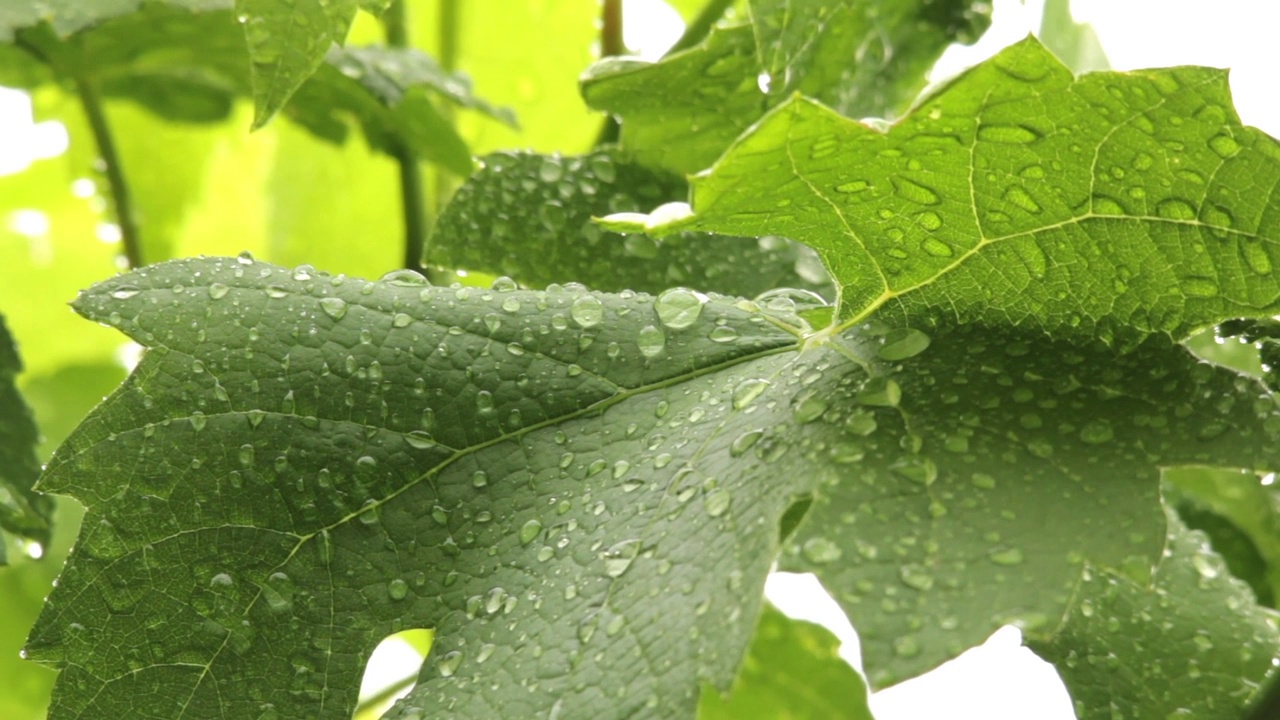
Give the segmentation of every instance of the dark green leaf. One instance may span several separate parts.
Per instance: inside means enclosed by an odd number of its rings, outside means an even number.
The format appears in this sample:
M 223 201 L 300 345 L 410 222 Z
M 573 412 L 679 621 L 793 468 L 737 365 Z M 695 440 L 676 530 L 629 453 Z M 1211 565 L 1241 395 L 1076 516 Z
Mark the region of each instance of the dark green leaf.
M 135 12 L 145 4 L 163 4 L 196 12 L 223 9 L 229 6 L 231 0 L 144 0 L 15 0 L 0 8 L 0 42 L 10 42 L 18 31 L 46 22 L 63 38 L 84 29 L 113 18 Z
M 496 705 L 522 716 L 665 718 L 692 714 L 701 681 L 725 689 L 742 655 L 785 515 L 796 499 L 816 497 L 787 562 L 811 564 L 864 629 L 866 652 L 892 674 L 938 662 L 1001 622 L 1043 623 L 1066 608 L 1069 580 L 1086 560 L 1142 577 L 1158 558 L 1163 532 L 1155 467 L 1168 463 L 1261 462 L 1280 420 L 1260 390 L 1156 340 L 1131 355 L 1038 344 L 1043 338 L 970 329 L 936 336 L 877 327 L 807 341 L 802 309 L 776 296 L 765 308 L 678 289 L 658 295 L 589 293 L 577 286 L 523 292 L 504 279 L 492 290 L 434 287 L 403 271 L 374 284 L 241 260 L 179 260 L 102 283 L 75 303 L 80 312 L 120 328 L 151 348 L 133 375 L 57 452 L 40 487 L 77 496 L 91 507 L 83 537 L 30 640 L 29 656 L 62 667 L 53 718 L 138 711 L 169 717 L 180 701 L 211 716 L 261 713 L 264 705 L 302 707 L 310 717 L 348 717 L 364 659 L 382 636 L 411 626 L 435 629 L 435 644 L 419 684 L 391 717 L 448 706 L 455 717 L 490 717 Z
M 839 655 L 839 640 L 822 626 L 789 618 L 771 606 L 765 605 L 748 653 L 727 698 L 710 689 L 703 693 L 698 712 L 698 720 L 873 720 L 868 706 L 865 682 Z
M 1096 567 L 1086 567 L 1063 624 L 1050 638 L 1028 643 L 1036 652 L 1056 665 L 1072 695 L 1079 720 L 1122 717 L 1238 720 L 1248 700 L 1272 667 L 1272 658 L 1280 649 L 1273 614 L 1257 606 L 1248 588 L 1230 575 L 1201 532 L 1188 531 L 1175 515 L 1170 514 L 1168 548 L 1150 587 Z
M 6 546 L 10 536 L 47 544 L 50 538 L 50 522 L 53 510 L 53 499 L 32 491 L 32 486 L 41 468 L 35 453 L 39 435 L 28 408 L 17 388 L 16 377 L 22 368 L 17 349 L 2 316 L 0 316 L 0 566 L 7 563 Z
M 566 158 L 525 153 L 504 153 L 485 157 L 484 166 L 462 186 L 441 215 L 433 235 L 429 259 L 432 265 L 511 276 L 527 286 L 542 287 L 554 282 L 578 281 L 604 291 L 636 290 L 656 293 L 679 285 L 749 297 L 777 287 L 807 288 L 831 297 L 834 291 L 820 261 L 810 250 L 780 238 L 751 239 L 692 233 L 655 241 L 642 234 L 622 235 L 601 230 L 591 218 L 614 212 L 637 211 L 686 196 L 686 182 L 628 161 L 614 150 L 601 150 L 585 156 Z
M 1155 337 L 1125 356 L 1103 347 L 1051 342 L 1036 334 L 1020 335 L 967 328 L 938 333 L 918 357 L 902 363 L 891 385 L 861 401 L 869 407 L 850 413 L 848 402 L 821 384 L 797 406 L 804 417 L 843 425 L 846 438 L 813 436 L 853 463 L 824 486 L 783 556 L 782 568 L 815 572 L 858 628 L 865 665 L 873 684 L 896 682 L 924 671 L 980 642 L 1001 625 L 1016 624 L 1028 632 L 1047 632 L 1065 611 L 1084 560 L 1146 579 L 1166 539 L 1159 499 L 1159 467 L 1185 464 L 1266 466 L 1277 462 L 1272 450 L 1280 425 L 1275 401 L 1255 383 L 1195 359 L 1181 347 Z M 894 357 L 921 349 L 923 335 L 913 330 L 886 335 L 877 355 Z
M 947 86 L 886 133 L 845 118 L 801 97 L 782 104 L 731 147 L 710 172 L 692 181 L 694 216 L 671 227 L 732 234 L 775 233 L 810 244 L 821 255 L 842 290 L 837 316 L 849 323 L 879 310 L 882 317 L 1031 325 L 1061 336 L 1114 338 L 1126 343 L 1153 331 L 1180 337 L 1229 317 L 1270 315 L 1280 311 L 1276 208 L 1254 189 L 1280 184 L 1280 147 L 1268 135 L 1240 125 L 1230 103 L 1225 73 L 1199 67 L 1130 73 L 1097 73 L 1076 79 L 1038 43 L 1032 38 L 1008 48 Z

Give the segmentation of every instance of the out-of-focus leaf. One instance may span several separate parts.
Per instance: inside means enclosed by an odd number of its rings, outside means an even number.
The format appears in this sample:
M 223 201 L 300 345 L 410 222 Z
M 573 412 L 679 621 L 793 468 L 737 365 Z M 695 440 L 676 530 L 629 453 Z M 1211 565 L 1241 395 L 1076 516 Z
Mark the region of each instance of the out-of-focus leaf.
M 818 625 L 789 618 L 768 604 L 763 610 L 747 655 L 727 696 L 722 696 L 712 688 L 704 689 L 698 709 L 698 720 L 873 720 L 867 704 L 867 690 L 863 678 L 839 656 L 839 640 L 829 631 Z
M 458 26 L 453 33 L 454 67 L 470 77 L 491 103 L 512 108 L 521 125 L 518 131 L 475 115 L 458 116 L 457 129 L 476 155 L 518 147 L 549 153 L 555 151 L 574 153 L 589 150 L 600 124 L 599 114 L 588 111 L 579 94 L 576 77 L 594 58 L 593 49 L 599 38 L 600 0 L 542 0 L 531 2 L 486 3 L 457 2 Z M 439 3 L 429 2 L 410 5 L 411 41 L 437 58 L 442 57 Z
M 1262 564 L 1260 581 L 1269 589 L 1269 593 L 1259 595 L 1263 600 L 1280 598 L 1280 494 L 1275 486 L 1262 484 L 1255 473 L 1230 472 L 1208 468 L 1173 468 L 1166 472 L 1165 477 L 1182 500 L 1222 518 L 1243 537 L 1252 548 L 1221 546 L 1211 528 L 1204 528 L 1213 539 L 1215 549 L 1232 563 L 1245 564 L 1249 559 L 1249 549 L 1256 553 Z
M 1086 566 L 1063 624 L 1046 639 L 1028 638 L 1031 649 L 1056 665 L 1071 694 L 1080 720 L 1122 717 L 1149 718 L 1195 718 L 1199 720 L 1238 720 L 1247 702 L 1272 667 L 1272 659 L 1280 649 L 1274 614 L 1256 605 L 1249 589 L 1227 572 L 1222 560 L 1208 545 L 1202 532 L 1188 531 L 1176 515 L 1170 514 L 1168 547 L 1150 588 L 1104 569 Z
M 949 43 L 976 39 L 989 23 L 989 7 L 985 2 L 916 0 L 887 4 L 870 0 L 848 0 L 836 3 L 817 0 L 758 0 L 751 4 L 751 23 L 713 30 L 702 44 L 652 64 L 626 59 L 605 59 L 584 73 L 582 92 L 589 105 L 622 118 L 622 145 L 643 162 L 690 174 L 711 165 L 733 138 L 757 121 L 765 111 L 799 91 L 819 99 L 850 115 L 892 116 L 906 107 L 924 83 L 924 74 Z
M 888 3 L 878 0 L 750 0 L 760 69 L 768 76 L 768 93 L 776 98 L 786 98 L 797 92 L 818 100 L 847 116 L 896 117 L 925 85 L 925 75 L 946 47 L 956 42 L 968 44 L 977 40 L 990 25 L 991 4 L 986 0 L 904 0 Z
M 1074 72 L 1079 73 L 1107 70 L 1110 66 L 1101 42 L 1090 24 L 1075 22 L 1070 11 L 1070 0 L 1046 0 L 1043 12 L 1041 26 L 1037 35 L 1047 48 Z
M 692 233 L 655 241 L 642 234 L 622 235 L 602 230 L 591 218 L 614 212 L 637 211 L 686 196 L 688 186 L 680 178 L 637 165 L 612 149 L 577 157 L 523 153 L 496 154 L 484 158 L 484 167 L 469 178 L 442 213 L 432 238 L 429 262 L 440 267 L 511 276 L 527 286 L 543 287 L 551 283 L 580 282 L 604 291 L 636 290 L 656 293 L 678 285 L 748 297 L 779 287 L 805 288 L 832 297 L 834 290 L 819 259 L 807 248 L 780 238 L 741 238 Z
M 135 12 L 149 0 L 15 0 L 0 6 L 0 42 L 10 42 L 17 31 L 45 22 L 49 23 L 56 32 L 63 37 L 113 18 Z M 150 0 L 152 4 L 163 4 L 196 12 L 223 9 L 229 6 L 231 0 Z
M 7 546 L 10 536 L 47 545 L 51 536 L 50 522 L 54 507 L 53 498 L 34 492 L 32 488 L 41 468 L 36 455 L 38 432 L 29 409 L 18 389 L 15 379 L 23 368 L 17 349 L 3 319 L 0 315 L 0 566 L 7 563 Z

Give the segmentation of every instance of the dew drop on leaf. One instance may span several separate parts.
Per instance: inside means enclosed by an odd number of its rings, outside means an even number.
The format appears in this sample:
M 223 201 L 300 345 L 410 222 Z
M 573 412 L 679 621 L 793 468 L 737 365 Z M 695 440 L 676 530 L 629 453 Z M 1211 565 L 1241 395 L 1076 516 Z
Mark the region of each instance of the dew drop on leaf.
M 801 551 L 804 557 L 809 561 L 816 564 L 828 564 L 839 560 L 842 556 L 842 550 L 833 542 L 823 537 L 815 537 L 808 540 L 803 544 Z
M 519 533 L 519 538 L 521 545 L 527 545 L 534 541 L 542 531 L 544 525 L 536 518 L 523 523 Z
M 683 329 L 695 323 L 699 316 L 706 298 L 698 293 L 684 288 L 673 288 L 663 292 L 654 300 L 654 308 L 661 322 L 666 326 L 672 329 Z
M 909 328 L 901 328 L 890 331 L 884 338 L 883 345 L 878 349 L 877 354 L 881 359 L 888 361 L 899 361 L 918 355 L 928 347 L 931 341 L 928 335 L 918 330 Z
M 336 320 L 340 320 L 345 316 L 347 309 L 347 304 L 343 299 L 336 297 L 325 297 L 320 300 L 319 303 L 323 311 L 332 318 Z
M 589 328 L 599 324 L 603 318 L 603 305 L 599 299 L 592 295 L 582 295 L 573 302 L 570 311 L 571 318 L 580 326 L 584 328 Z
M 734 389 L 732 395 L 732 404 L 735 409 L 742 409 L 748 405 L 761 395 L 770 384 L 767 380 L 756 378 L 741 381 Z
M 409 587 L 405 580 L 398 578 L 394 578 L 388 582 L 387 587 L 388 596 L 393 600 L 402 600 L 407 596 Z
M 659 355 L 663 350 L 665 343 L 665 335 L 662 330 L 652 325 L 647 325 L 638 332 L 637 341 L 637 346 L 641 353 L 646 357 L 653 357 Z
M 704 508 L 708 515 L 713 518 L 722 516 L 729 509 L 732 500 L 732 496 L 730 492 L 723 488 L 718 488 L 708 493 L 704 499 Z
M 210 298 L 216 300 L 225 297 L 228 293 L 230 288 L 226 284 L 214 282 L 208 288 L 208 293 Z

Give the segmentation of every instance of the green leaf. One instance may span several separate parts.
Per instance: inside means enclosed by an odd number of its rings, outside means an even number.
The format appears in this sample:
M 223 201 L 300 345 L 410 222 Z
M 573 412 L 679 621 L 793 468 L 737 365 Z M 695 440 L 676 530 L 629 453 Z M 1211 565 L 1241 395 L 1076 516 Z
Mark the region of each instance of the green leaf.
M 384 635 L 410 626 L 434 627 L 437 637 L 423 679 L 400 708 L 447 703 L 456 717 L 489 717 L 495 701 L 535 716 L 562 706 L 569 715 L 666 717 L 692 713 L 701 678 L 723 687 L 732 677 L 754 622 L 786 498 L 766 485 L 759 460 L 727 467 L 729 442 L 756 421 L 729 402 L 740 381 L 776 372 L 795 339 L 722 300 L 705 300 L 686 291 L 663 297 L 433 288 L 402 272 L 377 285 L 235 260 L 192 260 L 154 266 L 104 283 L 75 303 L 80 311 L 127 330 L 151 347 L 129 382 L 93 414 L 52 460 L 42 486 L 83 498 L 91 512 L 78 548 L 28 646 L 29 657 L 63 665 L 51 717 L 128 711 L 170 717 L 184 704 L 203 715 L 260 715 L 264 703 L 318 717 L 349 717 L 364 659 Z M 641 637 L 658 642 L 664 666 L 637 675 L 631 665 Z M 708 338 L 718 320 L 740 329 L 729 343 Z M 663 442 L 667 425 L 704 441 Z M 669 584 L 681 591 L 656 600 L 650 589 Z M 630 693 L 622 699 L 611 691 L 625 674 Z M 658 337 L 664 361 L 649 361 Z M 160 593 L 146 576 L 167 578 Z
M 887 4 L 873 0 L 752 0 L 750 4 L 760 68 L 769 76 L 768 93 L 779 100 L 801 92 L 849 116 L 896 117 L 925 85 L 925 76 L 939 56 L 952 42 L 973 43 L 990 25 L 991 4 L 969 0 L 912 0 Z
M 1253 189 L 1280 183 L 1280 147 L 1261 131 L 1241 126 L 1231 106 L 1225 72 L 1200 68 L 1093 74 L 1077 79 L 1032 38 L 971 69 L 886 132 L 844 118 L 811 101 L 797 97 L 778 107 L 728 150 L 711 171 L 692 180 L 693 217 L 675 228 L 732 234 L 775 233 L 809 244 L 821 255 L 842 291 L 836 316 L 847 323 L 879 311 L 882 318 L 1030 325 L 1060 336 L 1108 338 L 1129 342 L 1146 333 L 1161 332 L 1177 337 L 1230 317 L 1271 315 L 1280 310 L 1280 274 L 1275 273 L 1277 216 Z
M 38 440 L 38 432 L 29 409 L 18 390 L 15 380 L 22 368 L 17 349 L 2 316 L 0 316 L 0 565 L 8 564 L 6 548 L 10 536 L 45 544 L 49 542 L 53 500 L 33 491 L 32 487 L 41 469 L 35 451 Z
M 53 0 L 17 0 L 0 9 L 0 42 L 11 42 L 17 31 L 47 22 L 63 38 L 84 29 L 110 19 L 137 11 L 148 0 Z M 163 4 L 196 12 L 227 8 L 231 0 L 150 0 L 150 4 Z
M 858 115 L 891 115 L 905 107 L 924 84 L 924 74 L 946 47 L 955 40 L 971 41 L 984 30 L 988 22 L 984 3 L 956 0 L 940 3 L 919 0 L 891 5 L 860 0 L 835 3 L 806 0 L 761 0 L 751 3 L 753 24 L 714 29 L 702 44 L 652 64 L 629 59 L 607 58 L 588 69 L 581 89 L 589 106 L 615 114 L 622 119 L 622 145 L 642 162 L 687 174 L 710 166 L 728 144 L 770 108 L 798 91 L 833 102 L 844 111 Z
M 357 0 L 296 0 L 289 2 L 274 0 L 235 0 L 235 13 L 243 25 L 251 61 L 253 96 L 255 107 L 254 128 L 261 128 L 282 108 L 290 97 L 321 65 L 333 45 L 342 44 L 357 10 Z
M 676 289 L 658 295 L 591 293 L 574 286 L 524 292 L 504 278 L 491 289 L 433 287 L 404 270 L 373 283 L 239 259 L 178 260 L 102 282 L 75 302 L 78 312 L 119 328 L 150 348 L 131 378 L 57 451 L 40 488 L 77 497 L 91 508 L 81 540 L 29 641 L 28 656 L 62 667 L 52 718 L 130 712 L 172 717 L 182 704 L 205 715 L 243 716 L 288 707 L 310 717 L 349 717 L 364 659 L 383 636 L 410 627 L 432 628 L 436 639 L 419 683 L 392 718 L 449 706 L 454 717 L 490 717 L 493 707 L 517 708 L 521 716 L 676 717 L 692 715 L 701 684 L 728 687 L 756 620 L 761 590 L 797 501 L 814 501 L 785 562 L 809 562 L 864 629 L 865 653 L 895 672 L 938 662 L 1000 622 L 1058 617 L 1085 560 L 1143 577 L 1158 559 L 1164 532 L 1158 497 L 1158 464 L 1267 463 L 1280 423 L 1274 401 L 1257 388 L 1156 338 L 1127 356 L 972 328 L 926 337 L 919 331 L 872 326 L 800 344 L 806 313 L 783 302 L 758 305 Z
M 1032 649 L 1056 665 L 1073 698 L 1079 720 L 1117 717 L 1186 718 L 1236 720 L 1272 666 L 1272 658 L 1280 649 L 1274 614 L 1257 606 L 1247 586 L 1229 575 L 1220 557 L 1210 549 L 1203 534 L 1189 530 L 1171 513 L 1168 548 L 1150 588 L 1096 567 L 1085 568 L 1064 623 L 1050 639 L 1030 642 Z
M 484 157 L 483 166 L 460 188 L 439 218 L 432 239 L 429 261 L 439 267 L 508 275 L 526 285 L 540 287 L 557 282 L 579 281 L 604 291 L 636 290 L 655 293 L 679 285 L 750 297 L 778 287 L 803 288 L 832 296 L 834 291 L 820 261 L 809 249 L 781 238 L 754 239 L 695 234 L 655 241 L 642 234 L 623 235 L 601 230 L 591 219 L 610 212 L 637 211 L 686 195 L 687 183 L 676 177 L 644 168 L 614 150 L 601 150 L 584 156 L 567 158 L 527 153 L 503 153 Z
M 1159 499 L 1160 467 L 1190 464 L 1260 467 L 1277 464 L 1273 449 L 1280 422 L 1275 401 L 1255 382 L 1197 360 L 1182 348 L 1156 336 L 1126 355 L 1101 346 L 1046 341 L 1041 335 L 963 328 L 937 332 L 929 343 L 919 330 L 894 331 L 872 355 L 895 357 L 920 351 L 873 391 L 863 388 L 859 411 L 820 383 L 795 406 L 803 418 L 844 424 L 844 438 L 810 437 L 852 464 L 826 480 L 780 561 L 782 569 L 814 572 L 849 615 L 859 634 L 864 662 L 874 686 L 912 677 L 979 643 L 1004 624 L 1016 624 L 1028 632 L 1046 632 L 1065 611 L 1085 560 L 1145 580 L 1165 543 L 1165 522 Z
M 839 640 L 822 626 L 789 618 L 771 606 L 765 605 L 748 653 L 727 699 L 712 690 L 703 692 L 698 712 L 699 720 L 775 720 L 782 717 L 791 720 L 873 720 L 868 706 L 865 682 L 839 655 Z
M 732 140 L 768 109 L 767 97 L 757 89 L 758 67 L 755 58 L 755 40 L 749 24 L 713 29 L 702 44 L 654 63 L 622 58 L 606 58 L 592 66 L 582 75 L 582 94 L 589 107 L 617 115 L 622 121 L 621 145 L 643 163 L 681 173 L 690 173 L 709 166 Z M 698 87 L 697 93 L 687 92 L 689 87 Z

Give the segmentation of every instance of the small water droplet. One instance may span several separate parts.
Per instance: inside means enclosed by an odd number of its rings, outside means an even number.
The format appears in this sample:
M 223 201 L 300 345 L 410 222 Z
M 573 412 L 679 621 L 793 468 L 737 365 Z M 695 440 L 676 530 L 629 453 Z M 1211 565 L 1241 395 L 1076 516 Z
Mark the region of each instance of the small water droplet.
M 977 131 L 977 136 L 979 140 L 996 143 L 1009 144 L 1028 144 L 1041 138 L 1040 133 L 1026 126 L 1013 124 L 982 124 Z
M 809 561 L 816 564 L 826 564 L 838 561 L 842 556 L 842 550 L 833 542 L 825 538 L 817 537 L 808 539 L 802 546 L 801 551 L 804 557 Z
M 388 582 L 387 588 L 388 596 L 393 600 L 402 600 L 407 596 L 409 588 L 408 584 L 402 578 L 394 578 Z
M 640 330 L 637 337 L 637 345 L 642 354 L 646 357 L 653 357 L 661 353 L 665 344 L 665 335 L 662 330 L 652 325 L 647 325 Z
M 770 384 L 767 380 L 755 378 L 744 380 L 737 385 L 733 391 L 732 398 L 732 406 L 736 409 L 742 409 L 748 405 L 761 395 Z
M 1208 143 L 1211 150 L 1224 159 L 1230 158 L 1240 152 L 1241 148 L 1240 143 L 1228 134 L 1220 134 L 1211 138 Z
M 907 178 L 895 176 L 891 180 L 897 194 L 907 200 L 920 205 L 935 205 L 941 202 L 940 196 L 931 188 Z
M 125 285 L 118 288 L 110 293 L 112 298 L 120 300 L 130 299 L 140 294 L 141 290 L 137 287 Z
M 323 311 L 335 320 L 340 320 L 345 316 L 347 309 L 347 304 L 343 299 L 336 297 L 325 297 L 320 300 L 319 303 Z
M 732 501 L 732 497 L 729 491 L 723 488 L 718 488 L 708 493 L 704 499 L 704 508 L 708 515 L 713 518 L 722 516 L 729 508 Z
M 1017 548 L 1003 548 L 993 550 L 987 554 L 990 561 L 998 565 L 1011 566 L 1020 564 L 1024 561 L 1024 556 L 1021 550 Z
M 536 518 L 523 523 L 519 533 L 519 538 L 521 545 L 527 545 L 534 541 L 539 535 L 543 528 L 543 524 Z
M 454 675 L 462 661 L 464 655 L 459 651 L 451 651 L 444 654 L 437 663 L 437 670 L 442 677 L 450 677 Z
M 208 288 L 208 294 L 211 299 L 220 299 L 226 296 L 230 289 L 226 284 L 214 282 Z
M 637 539 L 631 539 L 617 543 L 609 548 L 603 555 L 605 566 L 605 574 L 613 578 L 619 577 L 626 573 L 638 556 L 641 548 L 641 541 Z
M 476 398 L 476 404 L 478 413 L 483 416 L 492 415 L 495 410 L 494 400 L 491 391 L 483 390 L 477 393 Z
M 654 308 L 662 324 L 672 329 L 682 329 L 694 324 L 699 316 L 706 298 L 700 294 L 685 288 L 673 288 L 663 292 L 654 300 Z

